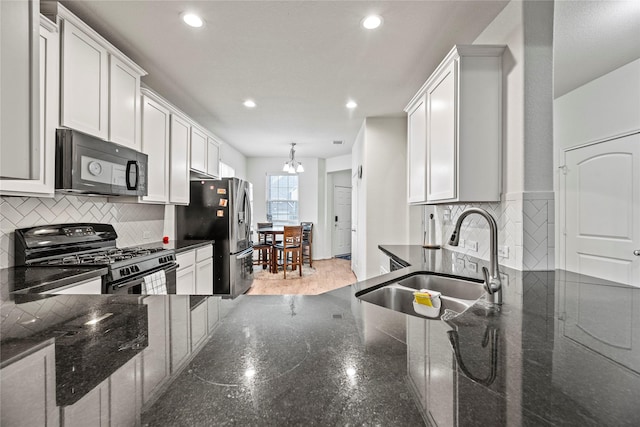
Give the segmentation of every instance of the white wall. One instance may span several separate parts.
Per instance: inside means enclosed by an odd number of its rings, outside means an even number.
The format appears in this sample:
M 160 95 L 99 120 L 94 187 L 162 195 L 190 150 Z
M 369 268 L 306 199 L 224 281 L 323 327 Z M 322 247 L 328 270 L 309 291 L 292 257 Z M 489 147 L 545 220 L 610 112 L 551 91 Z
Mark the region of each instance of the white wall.
M 406 157 L 407 147 L 407 131 L 406 118 L 366 118 L 355 142 L 352 152 L 352 171 L 357 172 L 362 165 L 362 178 L 354 178 L 352 211 L 356 224 L 356 236 L 352 240 L 352 256 L 356 261 L 352 263 L 352 267 L 359 281 L 379 274 L 379 244 L 407 244 L 409 240 L 410 214 L 407 198 L 407 161 Z
M 351 153 L 346 155 L 340 156 L 326 159 L 326 165 L 327 173 L 344 170 L 351 169 L 352 159 Z
M 226 143 L 222 143 L 220 153 L 220 160 L 235 169 L 235 176 L 242 179 L 246 180 L 247 176 L 247 158 L 241 153 L 233 147 Z

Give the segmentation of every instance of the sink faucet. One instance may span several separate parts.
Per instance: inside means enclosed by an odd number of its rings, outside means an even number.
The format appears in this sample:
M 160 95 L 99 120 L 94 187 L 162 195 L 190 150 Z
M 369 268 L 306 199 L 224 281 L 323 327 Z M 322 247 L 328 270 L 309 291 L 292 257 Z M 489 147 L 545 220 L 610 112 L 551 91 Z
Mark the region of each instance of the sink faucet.
M 479 214 L 487 220 L 490 228 L 490 271 L 485 267 L 482 268 L 485 280 L 485 286 L 488 294 L 492 295 L 494 304 L 502 304 L 502 297 L 501 282 L 498 264 L 497 241 L 497 225 L 495 220 L 492 215 L 485 210 L 480 208 L 469 208 L 462 212 L 458 218 L 453 232 L 449 241 L 449 245 L 458 247 L 461 224 L 466 217 L 471 214 Z

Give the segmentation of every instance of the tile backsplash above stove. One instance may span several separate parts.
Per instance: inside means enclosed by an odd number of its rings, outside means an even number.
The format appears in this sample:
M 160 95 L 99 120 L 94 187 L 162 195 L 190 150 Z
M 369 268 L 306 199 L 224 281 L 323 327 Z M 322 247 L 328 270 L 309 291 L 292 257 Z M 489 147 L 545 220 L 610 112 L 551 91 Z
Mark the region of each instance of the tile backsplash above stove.
M 113 224 L 118 236 L 117 243 L 118 247 L 124 247 L 143 244 L 162 240 L 164 225 L 164 205 L 157 205 L 126 203 L 114 203 L 105 198 L 80 196 L 57 195 L 53 198 L 16 197 L 0 197 L 0 268 L 10 267 L 14 265 L 14 229 L 40 225 L 85 222 Z

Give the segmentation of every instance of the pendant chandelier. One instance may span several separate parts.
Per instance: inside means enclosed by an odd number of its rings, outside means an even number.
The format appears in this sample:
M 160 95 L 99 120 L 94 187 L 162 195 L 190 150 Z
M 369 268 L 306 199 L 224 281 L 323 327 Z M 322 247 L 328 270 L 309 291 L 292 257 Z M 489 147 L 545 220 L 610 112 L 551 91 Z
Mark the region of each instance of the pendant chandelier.
M 296 144 L 291 142 L 291 147 L 290 151 L 289 160 L 285 162 L 282 171 L 292 174 L 304 172 L 304 169 L 301 163 L 295 160 L 295 150 L 294 148 Z

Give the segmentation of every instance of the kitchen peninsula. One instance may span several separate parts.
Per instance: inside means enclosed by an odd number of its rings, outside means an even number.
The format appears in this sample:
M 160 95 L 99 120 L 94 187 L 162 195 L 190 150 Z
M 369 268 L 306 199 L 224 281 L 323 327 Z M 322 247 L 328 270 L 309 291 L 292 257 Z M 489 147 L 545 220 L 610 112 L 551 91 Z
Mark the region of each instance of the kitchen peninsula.
M 420 425 L 426 419 L 441 425 L 638 425 L 640 419 L 635 400 L 640 390 L 640 374 L 637 324 L 640 289 L 562 271 L 520 272 L 505 269 L 505 304 L 499 309 L 481 301 L 459 316 L 448 316 L 445 322 L 406 315 L 357 300 L 355 292 L 416 271 L 455 272 L 457 254 L 447 251 L 428 251 L 416 246 L 381 246 L 385 254 L 412 266 L 319 296 L 244 296 L 219 303 L 224 316 L 184 369 L 176 373 L 154 398 L 142 404 L 135 418 L 148 425 L 210 425 L 234 423 L 238 425 L 341 424 Z M 2 305 L 2 377 L 16 365 L 29 347 L 53 345 L 58 368 L 59 324 L 54 321 L 36 333 L 25 332 L 27 315 L 44 300 L 16 304 L 7 296 Z M 87 310 L 108 302 L 112 312 L 138 303 L 135 297 L 93 296 L 55 296 L 48 298 L 75 307 L 81 299 Z M 151 321 L 134 326 L 141 337 L 163 336 L 165 326 Z M 13 405 L 10 412 L 32 413 L 41 394 L 31 394 Z M 110 377 L 111 394 L 119 387 L 117 369 Z M 71 411 L 57 400 L 55 410 Z M 27 372 L 25 379 L 36 381 L 35 372 Z M 3 387 L 3 418 L 5 393 L 16 393 Z M 86 421 L 100 413 L 85 413 Z M 154 296 L 169 300 L 183 296 Z M 140 364 L 148 363 L 143 351 Z M 57 368 L 54 382 L 59 387 Z M 147 345 L 142 337 L 137 345 Z M 118 415 L 112 407 L 110 417 Z

